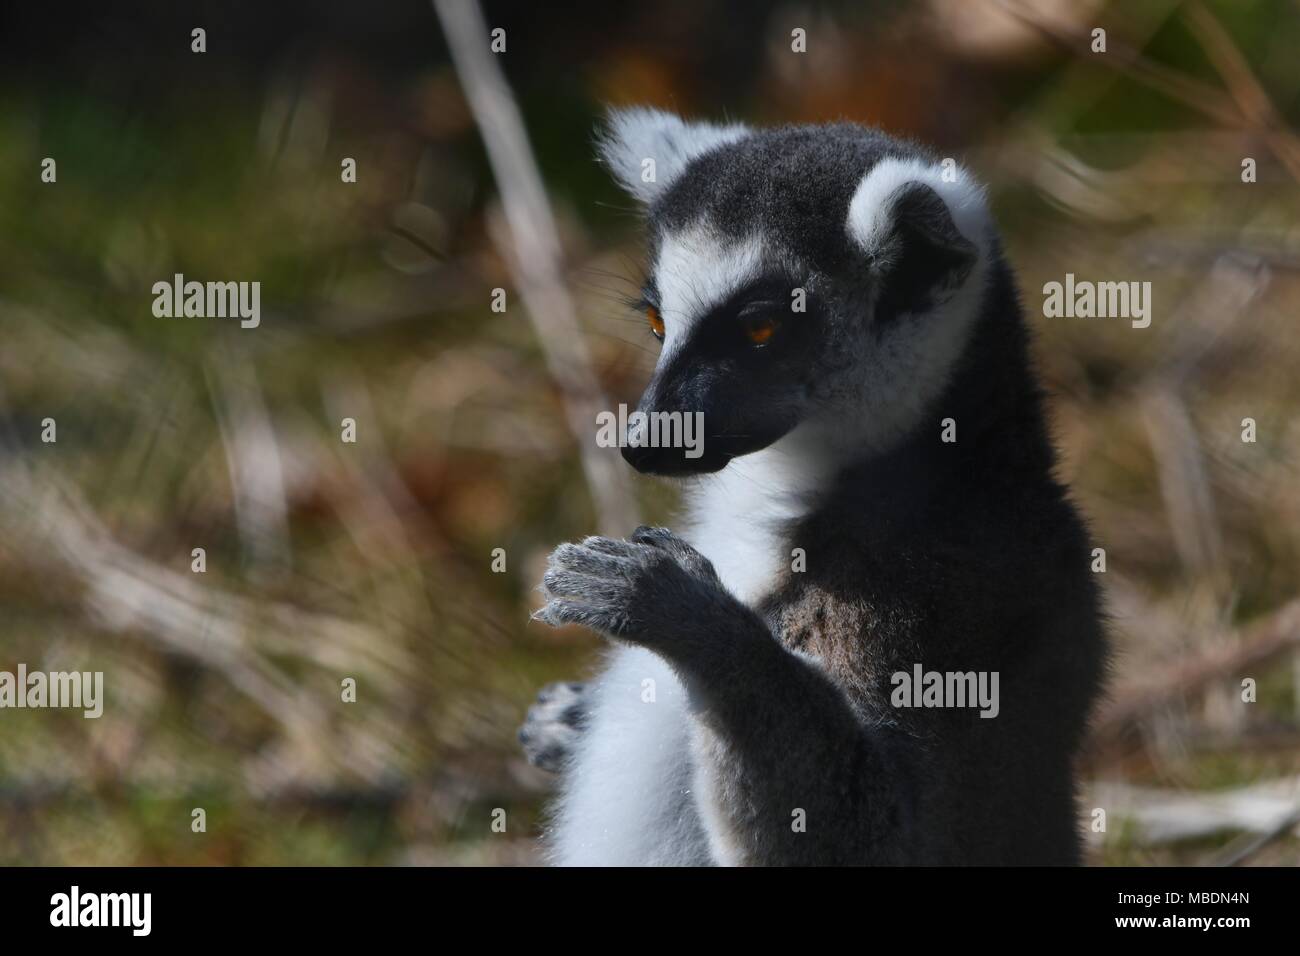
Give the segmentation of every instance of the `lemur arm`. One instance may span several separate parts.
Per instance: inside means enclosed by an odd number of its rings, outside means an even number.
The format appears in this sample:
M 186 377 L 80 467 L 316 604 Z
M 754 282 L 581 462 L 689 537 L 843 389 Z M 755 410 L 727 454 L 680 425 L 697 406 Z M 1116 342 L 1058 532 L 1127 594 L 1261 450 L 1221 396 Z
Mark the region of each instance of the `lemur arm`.
M 686 685 L 698 727 L 695 744 L 698 797 L 718 862 L 762 864 L 895 863 L 910 828 L 901 792 L 908 779 L 887 728 L 869 729 L 850 706 L 842 690 L 815 663 L 783 648 L 760 616 L 725 590 L 708 561 L 665 529 L 640 528 L 625 542 L 600 537 L 556 549 L 543 583 L 549 602 L 536 616 L 552 624 L 581 623 L 614 638 L 644 645 L 666 659 Z
M 697 785 L 719 861 L 759 865 L 896 863 L 909 828 L 898 789 L 907 780 L 888 728 L 868 729 L 849 705 L 841 688 L 814 662 L 782 647 L 751 611 L 736 618 L 733 626 L 715 633 L 712 653 L 669 658 L 687 682 L 699 730 L 694 741 Z

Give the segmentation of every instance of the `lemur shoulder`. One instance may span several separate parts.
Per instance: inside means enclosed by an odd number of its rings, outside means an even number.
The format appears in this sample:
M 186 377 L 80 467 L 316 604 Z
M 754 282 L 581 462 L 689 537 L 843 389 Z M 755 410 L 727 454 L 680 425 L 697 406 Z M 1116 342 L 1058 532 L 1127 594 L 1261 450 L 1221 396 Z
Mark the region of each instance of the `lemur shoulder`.
M 610 171 L 646 206 L 650 265 L 643 304 L 662 350 L 639 409 L 704 413 L 704 454 L 630 444 L 623 454 L 638 471 L 688 478 L 688 520 L 680 533 L 641 527 L 625 540 L 595 537 L 556 549 L 544 578 L 544 622 L 582 624 L 613 639 L 609 658 L 593 681 L 544 690 L 520 735 L 533 761 L 559 770 L 561 789 L 545 841 L 552 861 L 562 864 L 1067 864 L 1081 861 L 1072 765 L 1105 669 L 1105 644 L 1087 534 L 1059 482 L 1017 292 L 981 189 L 964 169 L 873 129 L 850 124 L 762 129 L 688 122 L 661 112 L 637 109 L 612 113 L 600 149 Z M 893 674 L 924 671 L 997 673 L 1000 701 L 994 720 L 969 707 L 895 707 Z M 803 312 L 791 309 L 792 290 L 803 290 Z

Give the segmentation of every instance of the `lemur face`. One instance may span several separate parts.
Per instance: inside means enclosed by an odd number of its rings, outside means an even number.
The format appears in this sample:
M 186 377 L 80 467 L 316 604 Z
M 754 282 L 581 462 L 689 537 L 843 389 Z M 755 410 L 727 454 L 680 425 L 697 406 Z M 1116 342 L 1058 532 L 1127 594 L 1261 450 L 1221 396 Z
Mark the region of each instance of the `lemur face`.
M 803 272 L 771 255 L 760 242 L 730 242 L 706 225 L 663 234 L 654 267 L 644 287 L 642 303 L 650 333 L 663 344 L 655 372 L 638 405 L 639 411 L 702 413 L 704 436 L 701 456 L 689 459 L 679 448 L 625 447 L 624 457 L 640 471 L 668 474 L 717 471 L 734 458 L 771 445 L 804 419 L 823 336 L 824 305 L 814 290 L 810 295 Z
M 688 124 L 666 113 L 633 109 L 612 114 L 601 154 L 616 176 L 648 209 L 650 264 L 640 304 L 650 333 L 664 344 L 655 371 L 638 407 L 641 412 L 703 413 L 703 453 L 692 459 L 684 448 L 627 446 L 623 454 L 637 470 L 661 474 L 708 473 L 797 433 L 830 449 L 866 453 L 901 439 L 935 400 L 961 350 L 982 298 L 989 231 L 980 191 L 959 167 L 944 164 L 877 131 L 847 124 L 752 131 L 743 127 Z

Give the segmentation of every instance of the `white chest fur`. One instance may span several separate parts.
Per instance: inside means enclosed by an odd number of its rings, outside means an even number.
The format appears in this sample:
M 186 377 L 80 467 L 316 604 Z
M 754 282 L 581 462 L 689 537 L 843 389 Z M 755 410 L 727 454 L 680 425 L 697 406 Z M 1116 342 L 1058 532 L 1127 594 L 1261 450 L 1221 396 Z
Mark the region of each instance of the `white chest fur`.
M 683 536 L 712 562 L 725 586 L 741 600 L 753 606 L 770 590 L 780 572 L 793 560 L 791 552 L 799 543 L 787 540 L 787 525 L 808 511 L 811 497 L 822 484 L 827 470 L 822 458 L 811 451 L 808 433 L 799 430 L 768 448 L 730 463 L 720 474 L 705 477 L 688 496 L 688 525 L 682 530 Z

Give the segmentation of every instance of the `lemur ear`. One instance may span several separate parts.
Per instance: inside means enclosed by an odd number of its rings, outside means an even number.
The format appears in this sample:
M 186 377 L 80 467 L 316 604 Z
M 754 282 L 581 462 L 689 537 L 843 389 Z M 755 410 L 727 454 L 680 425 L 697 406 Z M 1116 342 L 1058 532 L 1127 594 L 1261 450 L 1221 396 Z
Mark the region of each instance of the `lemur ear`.
M 877 313 L 896 314 L 922 312 L 963 285 L 983 255 L 988 229 L 988 215 L 981 188 L 961 167 L 926 163 L 919 160 L 887 158 L 868 171 L 860 182 L 849 205 L 847 227 L 850 237 L 867 256 L 883 287 Z
M 598 140 L 600 156 L 615 177 L 635 198 L 648 205 L 672 183 L 692 160 L 714 148 L 741 139 L 749 134 L 748 128 L 738 123 L 724 126 L 703 122 L 688 123 L 674 115 L 651 108 L 611 109 Z

